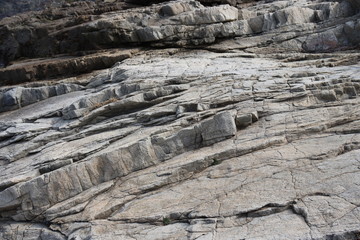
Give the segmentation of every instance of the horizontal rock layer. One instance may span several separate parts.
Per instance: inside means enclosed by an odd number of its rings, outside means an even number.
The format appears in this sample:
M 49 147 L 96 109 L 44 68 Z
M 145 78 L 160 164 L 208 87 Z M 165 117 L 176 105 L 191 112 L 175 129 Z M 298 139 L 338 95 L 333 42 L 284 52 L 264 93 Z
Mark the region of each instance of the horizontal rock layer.
M 87 2 L 80 2 L 64 8 L 56 9 L 51 12 L 47 10 L 33 14 L 25 14 L 1 20 L 0 33 L 2 37 L 0 47 L 0 66 L 9 66 L 0 70 L 1 84 L 16 84 L 26 81 L 43 79 L 60 76 L 63 71 L 73 75 L 110 67 L 114 62 L 123 59 L 122 53 L 113 53 L 109 56 L 108 51 L 97 53 L 100 49 L 129 46 L 154 46 L 158 47 L 171 46 L 196 46 L 210 44 L 222 39 L 238 37 L 240 44 L 237 48 L 244 48 L 268 45 L 273 46 L 271 52 L 297 52 L 301 51 L 310 52 L 323 52 L 356 47 L 360 42 L 358 14 L 359 10 L 358 1 L 322 2 L 312 2 L 306 5 L 300 1 L 296 4 L 291 4 L 283 1 L 275 2 L 271 4 L 261 4 L 239 9 L 228 5 L 224 5 L 205 7 L 196 1 L 177 1 L 128 10 L 118 10 L 134 6 L 123 3 L 114 3 L 106 8 L 106 5 L 94 12 L 95 3 Z M 31 58 L 55 56 L 61 55 L 49 61 L 37 60 L 15 63 L 14 60 L 24 57 Z M 64 59 L 63 54 L 80 55 L 94 53 L 85 57 Z M 249 35 L 257 35 L 261 33 L 268 33 L 259 37 L 254 41 L 247 41 Z

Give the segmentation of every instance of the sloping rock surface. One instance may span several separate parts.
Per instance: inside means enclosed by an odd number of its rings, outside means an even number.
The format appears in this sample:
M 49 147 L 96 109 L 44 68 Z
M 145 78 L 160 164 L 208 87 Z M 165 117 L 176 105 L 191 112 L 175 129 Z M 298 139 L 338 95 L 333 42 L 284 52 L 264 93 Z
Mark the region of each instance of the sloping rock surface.
M 360 239 L 360 95 L 359 1 L 298 1 L 261 2 L 234 1 L 229 5 L 217 5 L 215 0 L 209 5 L 195 1 L 174 1 L 139 7 L 114 2 L 109 5 L 122 4 L 122 10 L 114 9 L 90 16 L 85 22 L 66 27 L 72 16 L 42 22 L 30 21 L 21 25 L 15 25 L 22 15 L 6 18 L 5 35 L 11 39 L 2 38 L 0 54 L 7 55 L 10 65 L 1 69 L 0 112 L 0 239 L 130 239 L 354 239 Z M 53 45 L 39 45 L 39 35 L 31 35 L 43 26 L 47 32 L 40 38 L 53 41 Z M 48 47 L 57 56 L 38 55 L 44 47 Z M 92 8 L 87 3 L 82 3 L 84 13 Z M 33 54 L 26 55 L 25 48 L 29 48 Z M 29 35 L 17 32 L 29 29 Z M 37 13 L 36 17 L 43 16 L 47 11 Z M 66 50 L 74 56 L 64 55 Z M 54 11 L 65 12 L 63 8 Z

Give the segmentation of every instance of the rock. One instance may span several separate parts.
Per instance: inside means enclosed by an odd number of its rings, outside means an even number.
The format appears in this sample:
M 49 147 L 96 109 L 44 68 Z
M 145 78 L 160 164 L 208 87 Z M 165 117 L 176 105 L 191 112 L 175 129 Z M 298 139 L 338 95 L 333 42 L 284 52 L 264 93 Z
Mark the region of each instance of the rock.
M 201 3 L 206 4 L 215 4 L 213 5 L 220 4 L 227 4 L 234 5 L 238 2 L 235 0 L 200 0 Z M 163 0 L 130 0 L 126 0 L 126 2 L 138 4 L 143 5 L 147 5 L 157 3 L 166 2 Z
M 321 33 L 312 35 L 311 34 L 308 38 L 303 44 L 303 48 L 307 51 L 312 52 L 326 51 L 331 49 L 335 49 L 339 45 L 339 41 L 336 35 L 333 30 L 332 30 Z M 338 32 L 342 32 L 340 28 Z
M 238 19 L 238 11 L 236 8 L 227 6 L 228 5 L 223 5 L 218 7 L 204 8 L 196 9 L 196 10 L 188 14 L 182 14 L 179 16 L 179 20 L 181 24 L 188 25 L 194 25 L 209 24 L 213 23 L 224 22 L 233 21 Z
M 244 128 L 252 124 L 253 120 L 253 114 L 249 113 L 248 114 L 237 116 L 236 117 L 236 126 L 240 128 Z
M 83 57 L 73 57 L 65 58 L 61 57 L 47 60 L 41 60 L 27 61 L 4 69 L 0 69 L 0 76 L 2 79 L 0 86 L 16 84 L 31 81 L 57 77 L 66 73 L 64 76 L 72 76 L 80 74 L 88 73 L 92 71 L 110 67 L 119 61 L 121 61 L 131 56 L 131 54 L 136 52 L 136 48 L 132 51 L 123 51 L 119 50 L 109 51 L 93 54 Z
M 21 88 L 17 88 L 19 89 L 14 88 L 5 92 L 1 92 L 1 106 L 4 111 L 8 111 L 10 109 L 14 106 L 16 106 L 19 104 L 20 104 L 19 90 L 21 90 Z
M 1 231 L 0 232 L 0 237 L 4 239 L 15 239 L 21 235 L 24 239 L 33 239 L 40 238 L 52 240 L 62 240 L 66 239 L 64 236 L 57 232 L 51 230 L 43 224 L 33 224 L 29 223 L 19 224 L 13 222 L 11 223 L 5 224 L 1 224 L 0 227 Z
M 359 239 L 360 193 L 359 185 L 360 127 L 359 97 L 360 92 L 358 14 L 357 1 L 199 1 L 144 1 L 138 5 L 117 1 L 76 2 L 37 12 L 25 13 L 1 20 L 0 54 L 2 63 L 7 63 L 0 71 L 0 239 L 264 239 Z
M 263 27 L 264 23 L 263 16 L 256 16 L 258 17 L 251 18 L 249 21 L 250 28 L 251 28 L 254 33 L 258 33 L 262 32 Z
M 350 42 L 355 43 L 357 43 L 358 42 L 360 38 L 360 34 L 358 34 L 358 30 L 360 27 L 360 21 L 358 20 L 356 21 L 350 21 L 345 23 L 344 26 L 344 31 L 346 35 Z
M 337 3 L 314 3 L 305 7 L 279 3 L 270 4 L 263 8 L 247 10 L 243 8 L 239 18 L 239 9 L 226 5 L 222 5 L 210 7 L 204 7 L 198 2 L 191 0 L 186 1 L 165 3 L 119 13 L 119 15 L 102 15 L 95 17 L 87 16 L 91 11 L 97 3 L 84 3 L 80 2 L 73 6 L 77 8 L 62 10 L 68 14 L 58 12 L 60 20 L 55 23 L 57 28 L 45 22 L 39 22 L 34 16 L 27 25 L 19 25 L 19 19 L 14 17 L 2 21 L 4 26 L 0 31 L 4 38 L 3 42 L 0 47 L 0 61 L 6 65 L 21 57 L 42 57 L 111 48 L 130 43 L 134 44 L 149 43 L 158 46 L 169 46 L 199 45 L 213 43 L 219 38 L 240 37 L 246 34 L 268 32 L 282 27 L 296 25 L 303 31 L 307 29 L 307 24 L 321 22 L 326 20 L 350 17 L 356 14 L 348 0 Z M 15 70 L 10 68 L 3 77 L 25 81 L 47 77 L 51 77 L 50 71 L 43 72 L 44 66 L 35 66 L 38 70 L 33 73 L 27 69 Z M 83 71 L 109 67 L 113 62 L 106 64 L 99 62 L 83 65 L 80 61 L 98 61 L 93 59 L 75 60 L 75 64 L 67 64 L 66 71 L 76 74 Z M 353 46 L 357 44 L 358 40 L 348 42 L 344 40 L 336 43 L 336 48 L 343 46 Z M 113 8 L 105 8 L 98 11 L 109 11 L 130 6 L 113 3 Z M 44 11 L 35 14 L 40 18 L 48 17 L 48 12 Z M 60 72 L 64 69 L 51 66 L 52 71 Z M 321 39 L 323 31 L 319 30 L 315 39 Z M 77 14 L 85 12 L 83 18 L 74 16 L 77 9 Z M 312 51 L 313 47 L 304 47 L 305 51 Z M 321 51 L 327 51 L 328 46 Z M 63 29 L 55 32 L 54 29 Z M 66 25 L 64 22 L 72 22 Z M 252 31 L 248 30 L 249 25 Z M 240 18 L 242 22 L 238 22 Z
M 350 4 L 351 3 L 355 10 L 357 10 L 357 12 L 358 12 L 360 8 L 360 4 L 359 0 L 349 0 Z
M 236 5 L 238 1 L 236 0 L 201 0 L 200 2 L 204 4 L 225 4 Z
M 15 2 L 7 0 L 1 2 L 0 9 L 1 9 L 0 14 L 0 19 L 2 18 L 11 16 L 18 13 L 29 11 L 34 11 L 43 9 L 50 6 L 53 7 L 57 7 L 62 6 L 60 5 L 66 1 L 63 1 L 59 0 L 53 1 L 43 0 L 35 2 L 30 1 L 26 0 L 22 0 Z
M 163 6 L 161 9 L 161 13 L 168 16 L 172 16 L 177 15 L 181 13 L 191 11 L 195 9 L 192 5 L 185 3 L 181 2 L 177 2 L 173 4 L 170 4 L 172 3 Z
M 3 100 L 0 105 L 0 112 L 15 109 L 29 105 L 48 98 L 68 93 L 76 91 L 82 90 L 81 86 L 74 84 L 59 84 L 54 86 L 48 86 L 33 88 L 15 87 L 0 93 L 0 99 L 4 99 Z
M 216 115 L 215 115 L 214 119 L 203 123 L 200 126 L 201 135 L 205 145 L 208 145 L 222 140 L 235 135 L 236 131 L 236 128 L 234 120 L 230 112 L 226 112 Z
M 77 100 L 66 104 L 90 109 L 87 116 L 103 116 L 102 120 L 83 121 L 81 125 L 72 125 L 77 131 L 66 130 L 55 142 L 37 150 L 25 150 L 25 154 L 7 164 L 12 167 L 2 172 L 1 213 L 3 218 L 10 217 L 15 221 L 35 219 L 61 225 L 78 221 L 95 222 L 109 217 L 119 229 L 132 227 L 143 222 L 156 222 L 161 224 L 163 218 L 169 218 L 175 235 L 180 239 L 190 229 L 191 236 L 199 236 L 197 229 L 201 229 L 211 236 L 213 227 L 207 221 L 218 221 L 223 237 L 234 233 L 246 235 L 240 225 L 249 224 L 255 228 L 264 223 L 272 224 L 287 219 L 296 219 L 288 222 L 287 232 L 267 230 L 267 236 L 307 237 L 311 232 L 321 237 L 342 232 L 344 227 L 349 227 L 348 235 L 359 226 L 346 224 L 351 221 L 350 215 L 337 228 L 319 227 L 312 232 L 307 226 L 311 223 L 316 224 L 321 213 L 314 211 L 314 218 L 303 220 L 303 213 L 310 205 L 302 206 L 300 202 L 312 198 L 311 204 L 319 204 L 330 195 L 334 204 L 348 213 L 351 204 L 337 196 L 343 196 L 351 202 L 355 200 L 356 186 L 353 181 L 354 174 L 347 175 L 357 154 L 357 133 L 345 134 L 340 142 L 338 136 L 344 130 L 343 119 L 358 121 L 358 115 L 347 115 L 349 108 L 356 108 L 357 94 L 359 90 L 357 75 L 352 74 L 352 66 L 340 66 L 342 74 L 348 74 L 349 78 L 341 80 L 340 75 L 334 75 L 329 79 L 320 77 L 327 72 L 316 73 L 316 69 L 303 73 L 303 62 L 299 65 L 286 65 L 286 61 L 274 59 L 246 58 L 236 53 L 213 53 L 200 51 L 191 53 L 178 53 L 165 58 L 154 51 L 150 62 L 147 55 L 142 55 L 126 60 L 109 71 L 94 78 L 107 78 L 105 82 L 87 90 L 87 94 Z M 14 135 L 30 133 L 42 134 L 49 129 L 29 122 L 23 129 L 18 124 L 5 130 Z M 107 221 L 103 220 L 92 227 L 70 233 L 60 230 L 65 236 L 97 236 L 95 232 L 100 228 L 112 229 Z M 31 161 L 27 171 L 34 171 L 34 176 L 29 175 L 12 182 L 5 181 L 23 160 Z M 142 113 L 145 101 L 156 101 L 156 105 L 146 105 L 149 112 L 165 113 L 149 115 L 145 122 L 143 113 L 141 124 L 146 123 L 148 127 L 137 126 L 139 122 L 130 119 L 137 116 L 131 111 Z M 296 97 L 289 87 L 291 78 L 304 85 L 301 97 Z M 123 100 L 107 103 L 99 108 L 92 109 L 88 103 L 109 99 L 114 96 Z M 344 173 L 342 182 L 346 182 L 345 190 L 334 188 L 339 168 Z M 246 216 L 255 219 L 250 223 L 237 223 L 232 216 Z M 185 182 L 174 189 L 181 198 L 168 192 L 168 183 Z M 321 112 L 315 107 L 334 102 L 340 103 L 340 97 L 347 100 L 341 104 L 330 106 Z M 291 68 L 293 75 L 278 82 L 271 81 L 273 76 L 284 76 Z M 258 78 L 250 75 L 259 64 L 268 70 L 259 72 Z M 177 76 L 183 76 L 176 81 L 191 83 L 184 85 L 157 86 L 172 83 Z M 109 81 L 108 75 L 114 76 L 121 71 L 123 81 Z M 51 142 L 53 138 L 38 136 L 32 142 Z M 177 107 L 161 110 L 160 105 L 177 104 L 184 102 Z M 308 171 L 285 170 L 299 164 Z M 234 80 L 248 73 L 248 83 Z M 175 225 L 177 221 L 190 219 L 191 224 Z M 174 66 L 177 71 L 164 75 L 169 66 Z M 235 191 L 245 181 L 247 188 L 240 192 Z M 240 62 L 249 68 L 235 71 Z M 251 94 L 247 101 L 234 101 L 247 95 Z M 199 204 L 198 199 L 206 196 L 206 204 Z M 319 161 L 316 168 L 309 163 L 315 159 Z M 34 108 L 45 99 L 27 106 Z M 159 234 L 164 235 L 162 228 L 154 227 Z M 317 168 L 328 169 L 319 175 Z M 217 201 L 221 202 L 223 207 L 217 210 Z M 335 218 L 343 214 L 335 209 Z M 218 191 L 228 191 L 226 198 Z M 262 193 L 254 193 L 251 189 L 260 189 Z M 234 79 L 219 82 L 222 77 Z M 112 236 L 112 230 L 101 230 Z M 224 106 L 234 110 L 221 111 Z M 119 234 L 125 237 L 127 233 L 119 230 Z M 61 178 L 64 184 L 60 185 L 56 180 Z M 322 192 L 322 198 L 312 194 Z M 134 230 L 133 234 L 142 234 L 140 230 Z M 184 70 L 175 66 L 188 66 Z M 229 93 L 233 101 L 226 100 Z M 127 220 L 129 225 L 118 223 Z M 263 236 L 260 231 L 253 236 Z M 206 222 L 196 221 L 205 217 Z M 154 205 L 155 197 L 160 204 Z M 83 128 L 84 124 L 94 130 Z M 270 191 L 265 186 L 273 186 Z M 137 63 L 142 64 L 140 71 Z M 270 160 L 270 165 L 263 165 Z M 192 106 L 189 101 L 197 103 Z M 265 78 L 269 81 L 258 80 Z

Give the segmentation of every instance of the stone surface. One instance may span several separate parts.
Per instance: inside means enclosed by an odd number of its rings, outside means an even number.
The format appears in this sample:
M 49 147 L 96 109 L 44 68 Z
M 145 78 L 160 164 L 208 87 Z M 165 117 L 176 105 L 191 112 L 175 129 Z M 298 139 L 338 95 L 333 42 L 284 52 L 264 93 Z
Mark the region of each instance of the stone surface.
M 126 49 L 116 49 L 118 50 L 102 51 L 82 57 L 67 56 L 69 57 L 61 56 L 57 58 L 45 59 L 36 59 L 21 61 L 6 68 L 0 69 L 0 75 L 2 79 L 0 86 L 12 85 L 27 82 L 52 78 L 55 79 L 60 76 L 62 77 L 69 76 L 69 77 L 87 73 L 97 70 L 107 68 L 112 66 L 116 63 L 130 57 L 133 54 L 137 52 L 137 49 L 128 50 Z
M 84 56 L 56 56 L 52 58 L 12 59 L 13 63 L 0 71 L 4 76 L 14 69 L 14 75 L 1 79 L 0 98 L 0 239 L 102 239 L 302 239 L 360 239 L 360 227 L 360 109 L 359 105 L 360 83 L 358 1 L 323 2 L 300 0 L 296 1 L 234 1 L 229 5 L 217 5 L 217 1 L 173 1 L 138 7 L 122 4 L 123 11 L 113 7 L 120 2 L 101 3 L 107 10 L 79 24 L 55 30 L 49 27 L 71 24 L 71 17 L 49 20 L 45 38 L 57 36 L 71 44 L 82 30 L 84 38 L 105 43 L 98 50 L 83 52 Z M 13 22 L 6 28 L 17 41 L 12 47 L 10 41 L 1 42 L 0 49 L 21 49 L 30 42 L 34 21 L 21 25 L 22 32 L 15 37 L 15 21 L 24 14 L 1 20 Z M 67 8 L 52 10 L 63 16 L 72 12 Z M 86 6 L 97 3 L 78 3 L 82 12 L 91 11 Z M 102 50 L 119 44 L 123 48 Z M 76 47 L 68 52 L 77 55 Z M 38 51 L 34 44 L 29 48 Z
M 0 66 L 7 67 L 0 70 L 1 84 L 16 84 L 31 80 L 37 80 L 60 76 L 66 72 L 73 75 L 110 67 L 116 62 L 128 57 L 127 53 L 116 51 L 103 50 L 109 48 L 152 45 L 157 47 L 207 45 L 224 38 L 239 37 L 239 48 L 249 47 L 247 39 L 249 35 L 257 35 L 261 33 L 269 33 L 255 37 L 259 39 L 249 42 L 253 47 L 269 45 L 272 51 L 290 51 L 323 52 L 356 47 L 360 40 L 360 36 L 356 33 L 360 26 L 357 16 L 358 11 L 357 2 L 352 1 L 330 2 L 313 2 L 305 4 L 303 0 L 292 4 L 282 1 L 265 4 L 255 4 L 245 9 L 240 3 L 241 10 L 228 5 L 204 6 L 199 2 L 192 0 L 166 2 L 136 9 L 130 3 L 118 2 L 109 3 L 101 2 L 77 2 L 52 10 L 46 10 L 33 13 L 27 13 L 0 20 L 0 31 L 1 38 L 0 47 Z M 52 56 L 52 60 L 40 60 L 35 58 Z M 26 57 L 33 60 L 19 61 L 15 60 Z M 74 58 L 74 55 L 84 55 L 88 56 Z M 124 12 L 125 8 L 132 8 Z

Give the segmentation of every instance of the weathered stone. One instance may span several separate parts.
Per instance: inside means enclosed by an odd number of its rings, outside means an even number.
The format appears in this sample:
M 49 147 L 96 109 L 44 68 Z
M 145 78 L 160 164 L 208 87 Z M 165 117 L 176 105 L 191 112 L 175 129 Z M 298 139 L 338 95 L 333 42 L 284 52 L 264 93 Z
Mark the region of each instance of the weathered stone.
M 253 118 L 251 113 L 247 114 L 238 116 L 236 116 L 236 126 L 240 128 L 244 128 L 252 124 L 252 120 Z
M 316 2 L 304 0 L 286 1 L 141 1 L 141 7 L 115 1 L 79 2 L 41 12 L 29 13 L 1 20 L 0 61 L 58 53 L 70 53 L 76 56 L 56 56 L 52 59 L 23 59 L 1 69 L 8 74 L 0 90 L 0 239 L 217 239 L 358 239 L 360 226 L 359 158 L 360 154 L 360 115 L 359 108 L 360 78 L 358 73 L 360 54 L 356 47 L 359 42 L 357 1 Z M 102 61 L 106 69 L 79 76 L 82 71 L 91 72 Z M 146 48 L 132 48 L 143 43 Z M 125 46 L 129 49 L 106 49 Z M 75 76 L 67 77 L 70 69 Z M 218 3 L 230 3 L 238 8 Z
M 230 137 L 234 136 L 236 132 L 236 128 L 234 119 L 231 113 L 227 112 L 225 112 L 214 116 L 216 117 L 212 120 L 206 121 L 200 125 L 200 127 L 201 135 L 205 145 L 208 145 L 214 143 Z
M 161 9 L 162 14 L 170 16 L 177 15 L 184 12 L 190 11 L 196 9 L 190 4 L 185 3 L 187 2 L 177 2 L 173 4 L 168 4 L 163 6 Z

